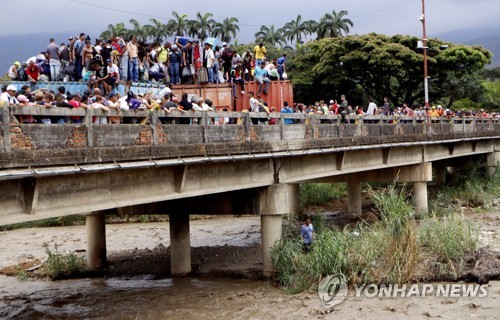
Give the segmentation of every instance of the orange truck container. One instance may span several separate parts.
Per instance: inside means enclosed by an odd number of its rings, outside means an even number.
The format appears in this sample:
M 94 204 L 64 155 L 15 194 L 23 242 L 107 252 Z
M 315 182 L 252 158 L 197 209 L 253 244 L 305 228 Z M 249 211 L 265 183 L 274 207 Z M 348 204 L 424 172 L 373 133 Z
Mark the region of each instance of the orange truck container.
M 216 84 L 194 85 L 172 85 L 172 92 L 179 97 L 184 93 L 188 93 L 189 96 L 195 95 L 204 99 L 210 99 L 218 109 L 227 108 L 234 111 L 239 111 L 249 108 L 249 97 L 248 92 L 254 92 L 257 99 L 258 82 L 245 82 L 245 94 L 241 94 L 241 87 L 237 84 L 235 92 L 236 97 L 234 97 L 232 87 L 228 84 Z M 291 81 L 271 81 L 267 95 L 262 94 L 260 98 L 267 102 L 269 107 L 276 107 L 278 111 L 281 110 L 284 101 L 288 101 L 289 105 L 293 106 L 293 89 Z

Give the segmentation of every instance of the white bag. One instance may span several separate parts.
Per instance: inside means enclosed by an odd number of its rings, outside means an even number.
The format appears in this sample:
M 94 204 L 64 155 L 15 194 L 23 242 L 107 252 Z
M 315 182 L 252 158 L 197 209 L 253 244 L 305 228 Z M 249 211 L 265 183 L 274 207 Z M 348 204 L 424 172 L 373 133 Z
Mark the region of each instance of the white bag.
M 119 105 L 120 110 L 127 111 L 129 110 L 129 108 L 128 104 L 126 100 L 126 97 L 119 98 L 117 102 Z
M 283 72 L 282 76 L 284 80 L 287 80 L 287 76 L 286 72 Z

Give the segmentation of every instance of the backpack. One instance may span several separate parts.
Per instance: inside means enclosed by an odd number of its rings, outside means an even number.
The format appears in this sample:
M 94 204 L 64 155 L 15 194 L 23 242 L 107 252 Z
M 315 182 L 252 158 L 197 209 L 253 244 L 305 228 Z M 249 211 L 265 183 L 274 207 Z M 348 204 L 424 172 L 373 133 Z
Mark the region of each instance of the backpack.
M 23 66 L 18 69 L 18 77 L 19 81 L 27 81 L 28 79 L 26 71 L 27 71 L 26 67 Z

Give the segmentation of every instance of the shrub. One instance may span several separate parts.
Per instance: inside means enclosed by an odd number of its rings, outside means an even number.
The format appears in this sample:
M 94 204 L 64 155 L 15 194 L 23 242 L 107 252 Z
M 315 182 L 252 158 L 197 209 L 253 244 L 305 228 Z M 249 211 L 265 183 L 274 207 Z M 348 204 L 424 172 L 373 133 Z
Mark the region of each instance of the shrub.
M 300 201 L 302 208 L 306 208 L 312 205 L 324 205 L 333 200 L 339 199 L 347 195 L 347 188 L 345 183 L 339 183 L 335 184 L 331 183 L 308 183 L 300 185 Z
M 44 265 L 44 270 L 47 276 L 53 279 L 55 279 L 80 273 L 83 269 L 84 263 L 82 257 L 74 253 L 59 253 L 57 244 L 54 245 L 54 250 L 50 249 L 47 243 L 44 243 L 45 251 L 47 255 L 47 262 L 45 266 Z

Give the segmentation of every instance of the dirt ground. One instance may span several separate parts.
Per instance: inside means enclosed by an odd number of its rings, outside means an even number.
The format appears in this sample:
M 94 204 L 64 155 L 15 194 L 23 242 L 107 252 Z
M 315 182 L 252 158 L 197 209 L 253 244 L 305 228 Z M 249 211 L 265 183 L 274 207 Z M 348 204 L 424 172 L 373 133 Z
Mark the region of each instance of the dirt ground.
M 168 253 L 169 239 L 169 223 L 125 224 L 106 225 L 106 232 L 109 267 L 105 277 L 79 279 L 50 282 L 39 280 L 20 281 L 13 277 L 0 276 L 0 318 L 5 319 L 248 319 L 301 319 L 306 318 L 329 319 L 340 318 L 345 319 L 454 318 L 500 319 L 500 282 L 493 279 L 499 279 L 500 212 L 466 213 L 481 229 L 480 240 L 483 247 L 494 249 L 497 253 L 484 249 L 478 256 L 467 259 L 469 275 L 465 274 L 463 279 L 488 282 L 488 296 L 483 298 L 440 298 L 429 296 L 421 298 L 358 298 L 351 292 L 346 301 L 331 310 L 323 309 L 315 292 L 288 295 L 269 282 L 253 280 L 259 277 L 261 268 L 260 217 L 226 217 L 215 219 L 191 221 L 192 261 L 195 275 L 184 279 L 168 279 L 170 261 Z M 43 244 L 47 243 L 52 248 L 56 244 L 61 252 L 86 253 L 85 226 L 38 228 L 0 232 L 0 268 L 4 274 L 15 274 L 20 263 L 27 269 L 38 265 L 45 257 Z M 338 217 L 335 212 L 327 211 L 323 213 L 340 222 L 349 223 L 352 217 Z

